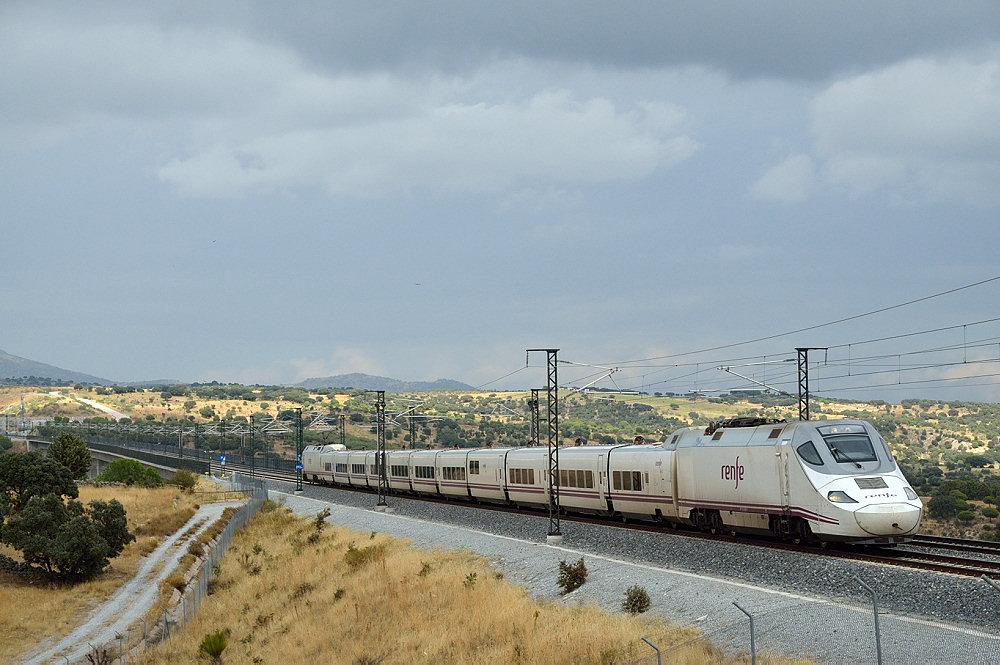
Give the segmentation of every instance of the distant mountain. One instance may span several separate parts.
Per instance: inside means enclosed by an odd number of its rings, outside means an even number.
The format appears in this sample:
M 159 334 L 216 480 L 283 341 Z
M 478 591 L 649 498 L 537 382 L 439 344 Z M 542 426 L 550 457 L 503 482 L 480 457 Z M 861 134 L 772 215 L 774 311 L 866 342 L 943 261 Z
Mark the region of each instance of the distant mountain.
M 391 378 L 374 376 L 360 373 L 351 373 L 342 375 L 307 379 L 294 386 L 310 389 L 327 388 L 333 388 L 365 390 L 383 390 L 387 392 L 442 391 L 464 390 L 471 390 L 472 386 L 453 380 L 440 379 L 431 382 L 425 381 L 403 381 Z
M 27 377 L 34 377 L 38 379 L 46 379 L 57 382 L 70 383 L 87 383 L 101 385 L 114 385 L 112 381 L 91 375 L 64 369 L 43 363 L 38 362 L 19 357 L 0 351 L 0 381 L 7 379 L 21 379 Z

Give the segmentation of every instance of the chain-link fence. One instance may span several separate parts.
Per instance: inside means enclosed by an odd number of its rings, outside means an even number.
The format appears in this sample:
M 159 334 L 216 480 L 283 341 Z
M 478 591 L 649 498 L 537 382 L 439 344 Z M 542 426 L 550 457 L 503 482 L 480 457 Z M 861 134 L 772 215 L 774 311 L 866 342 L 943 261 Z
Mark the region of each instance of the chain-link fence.
M 115 634 L 114 639 L 97 646 L 88 642 L 93 661 L 102 663 L 127 662 L 131 652 L 143 649 L 146 645 L 168 638 L 172 632 L 196 616 L 201 604 L 208 592 L 210 578 L 215 574 L 217 565 L 225 553 L 236 531 L 242 528 L 261 507 L 268 498 L 266 481 L 237 474 L 230 479 L 230 489 L 241 491 L 249 496 L 249 501 L 234 514 L 217 537 L 212 548 L 202 562 L 198 572 L 187 581 L 178 602 L 171 607 L 161 607 L 156 619 L 148 622 L 142 618 L 126 632 Z

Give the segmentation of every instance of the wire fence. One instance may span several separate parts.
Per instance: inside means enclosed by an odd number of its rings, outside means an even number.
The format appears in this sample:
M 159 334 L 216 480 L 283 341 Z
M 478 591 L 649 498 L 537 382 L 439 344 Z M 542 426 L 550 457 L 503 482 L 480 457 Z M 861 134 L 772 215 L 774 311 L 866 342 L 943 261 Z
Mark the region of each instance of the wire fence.
M 99 646 L 90 645 L 90 656 L 93 662 L 112 664 L 128 662 L 130 657 L 150 644 L 166 639 L 187 622 L 195 617 L 209 589 L 209 581 L 216 572 L 219 562 L 224 555 L 235 533 L 244 526 L 261 507 L 268 498 L 267 481 L 237 474 L 230 478 L 230 491 L 236 496 L 249 496 L 249 500 L 233 515 L 217 537 L 212 548 L 202 560 L 198 570 L 186 583 L 178 601 L 170 607 L 160 606 L 156 619 L 148 623 L 142 618 L 125 633 L 116 633 L 113 639 Z
M 957 663 L 967 665 L 1000 663 L 1000 634 L 987 629 L 975 630 L 936 627 L 928 623 L 920 628 L 921 639 L 914 639 L 914 619 L 879 612 L 876 630 L 874 605 L 849 605 L 842 602 L 825 604 L 802 602 L 758 612 L 742 603 L 719 627 L 703 631 L 695 639 L 653 652 L 631 661 L 631 665 L 648 665 L 720 661 L 726 657 L 752 664 L 770 662 L 770 658 L 790 659 L 801 658 L 818 663 L 898 665 Z

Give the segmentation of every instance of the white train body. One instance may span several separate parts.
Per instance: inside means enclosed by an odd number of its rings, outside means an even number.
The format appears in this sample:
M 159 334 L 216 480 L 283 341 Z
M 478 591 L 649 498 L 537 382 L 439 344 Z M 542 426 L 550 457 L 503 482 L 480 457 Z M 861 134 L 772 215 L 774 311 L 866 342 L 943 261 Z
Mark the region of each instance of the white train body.
M 705 530 L 768 534 L 810 540 L 886 543 L 903 542 L 918 531 L 923 506 L 896 465 L 885 441 L 870 424 L 855 419 L 718 427 L 708 430 L 690 427 L 673 432 L 662 444 L 563 447 L 558 450 L 560 508 L 567 511 L 611 514 L 623 517 L 689 524 Z M 387 452 L 387 481 L 392 490 L 545 507 L 550 501 L 547 448 L 392 451 Z M 374 451 L 326 451 L 303 455 L 305 477 L 311 481 L 376 488 L 378 484 Z

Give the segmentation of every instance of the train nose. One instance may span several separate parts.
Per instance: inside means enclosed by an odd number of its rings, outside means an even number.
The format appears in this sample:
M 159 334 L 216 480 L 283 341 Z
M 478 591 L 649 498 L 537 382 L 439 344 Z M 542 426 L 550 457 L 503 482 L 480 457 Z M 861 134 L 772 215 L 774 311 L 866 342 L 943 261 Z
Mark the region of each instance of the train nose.
M 876 536 L 903 535 L 915 531 L 919 524 L 922 512 L 920 508 L 902 503 L 890 503 L 886 504 L 877 504 L 866 506 L 855 511 L 855 517 L 858 524 L 865 532 Z

